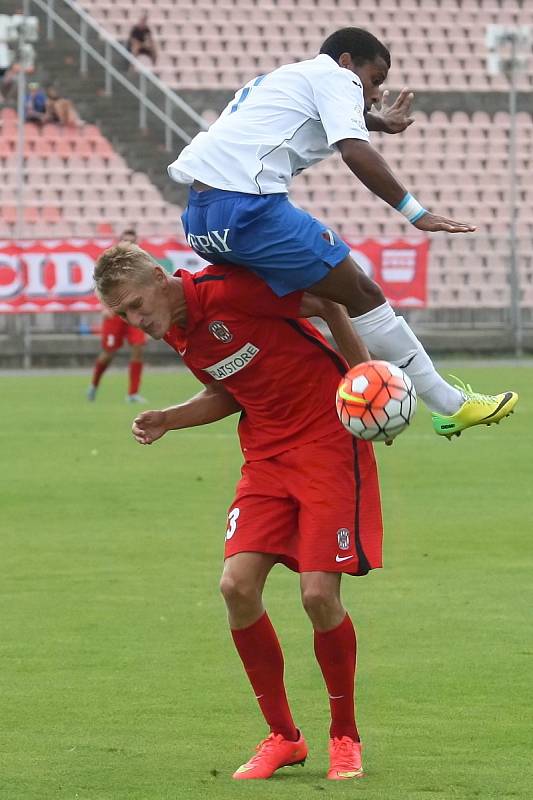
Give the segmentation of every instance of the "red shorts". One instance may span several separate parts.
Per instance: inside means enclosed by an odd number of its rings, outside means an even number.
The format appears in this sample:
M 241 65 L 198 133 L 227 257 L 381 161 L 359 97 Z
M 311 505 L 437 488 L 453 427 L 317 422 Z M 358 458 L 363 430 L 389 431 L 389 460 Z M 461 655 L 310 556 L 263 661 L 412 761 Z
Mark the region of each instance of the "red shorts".
M 277 555 L 279 560 L 297 572 L 322 571 L 364 575 L 371 569 L 382 567 L 382 521 L 378 477 L 372 446 L 356 439 L 341 429 L 337 435 L 325 437 L 266 459 L 244 463 L 234 502 L 229 509 L 225 548 L 225 559 L 240 552 L 257 552 Z
M 125 336 L 130 346 L 139 345 L 144 345 L 146 342 L 146 334 L 141 330 L 130 325 L 119 316 L 104 316 L 102 327 L 102 348 L 107 352 L 112 352 L 116 351 L 122 347 Z

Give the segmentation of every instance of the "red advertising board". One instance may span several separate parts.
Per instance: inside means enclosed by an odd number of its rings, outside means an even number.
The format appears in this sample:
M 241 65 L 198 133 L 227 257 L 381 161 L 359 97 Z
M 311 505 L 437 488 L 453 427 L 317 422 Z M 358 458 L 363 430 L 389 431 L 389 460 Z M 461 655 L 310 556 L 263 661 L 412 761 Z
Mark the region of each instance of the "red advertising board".
M 427 303 L 427 274 L 429 250 L 429 239 L 376 240 L 365 239 L 350 244 L 352 255 L 358 264 L 379 284 L 390 303 L 396 307 L 425 307 Z
M 112 240 L 69 239 L 65 240 L 0 241 L 0 313 L 78 312 L 97 311 L 101 306 L 93 292 L 92 276 L 95 262 L 101 252 L 113 244 Z M 364 239 L 351 244 L 353 256 L 365 271 L 379 283 L 388 299 L 397 307 L 422 307 L 426 305 L 428 240 L 372 240 Z M 149 252 L 171 272 L 183 267 L 195 273 L 207 264 L 186 245 L 174 239 L 149 238 L 140 242 L 140 246 Z

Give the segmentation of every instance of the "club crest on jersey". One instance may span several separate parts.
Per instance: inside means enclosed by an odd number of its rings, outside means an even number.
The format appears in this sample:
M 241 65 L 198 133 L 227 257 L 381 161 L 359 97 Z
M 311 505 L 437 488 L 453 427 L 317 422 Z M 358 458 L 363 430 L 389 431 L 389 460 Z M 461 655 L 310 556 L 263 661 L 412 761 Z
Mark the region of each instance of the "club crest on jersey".
M 337 532 L 338 545 L 339 549 L 344 550 L 348 550 L 350 546 L 350 534 L 349 529 L 345 528 L 340 528 Z
M 221 321 L 214 321 L 209 324 L 209 331 L 215 338 L 224 343 L 229 343 L 234 339 L 233 335 L 225 324 Z

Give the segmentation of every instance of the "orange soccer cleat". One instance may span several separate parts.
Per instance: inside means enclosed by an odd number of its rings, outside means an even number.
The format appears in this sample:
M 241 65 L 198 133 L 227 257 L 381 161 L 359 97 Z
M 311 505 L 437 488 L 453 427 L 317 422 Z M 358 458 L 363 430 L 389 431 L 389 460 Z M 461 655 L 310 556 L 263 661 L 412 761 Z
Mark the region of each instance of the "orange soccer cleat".
M 360 742 L 356 742 L 348 736 L 344 736 L 341 738 L 331 738 L 329 744 L 330 766 L 326 777 L 331 780 L 342 780 L 363 777 L 362 758 L 362 746 Z
M 300 731 L 299 738 L 295 741 L 286 740 L 282 735 L 272 733 L 256 747 L 256 754 L 247 762 L 239 767 L 233 775 L 235 780 L 258 779 L 267 779 L 279 768 L 286 766 L 304 765 L 308 752 L 307 744 Z

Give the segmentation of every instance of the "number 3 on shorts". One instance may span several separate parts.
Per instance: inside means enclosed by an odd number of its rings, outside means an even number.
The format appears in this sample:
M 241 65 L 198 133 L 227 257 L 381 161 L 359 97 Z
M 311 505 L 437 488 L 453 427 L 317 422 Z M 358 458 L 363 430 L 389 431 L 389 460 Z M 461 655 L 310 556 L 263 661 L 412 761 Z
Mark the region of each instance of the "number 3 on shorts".
M 225 538 L 227 540 L 231 539 L 235 533 L 237 525 L 237 521 L 239 517 L 240 513 L 240 509 L 238 507 L 234 507 L 228 516 L 229 525 L 226 531 Z

